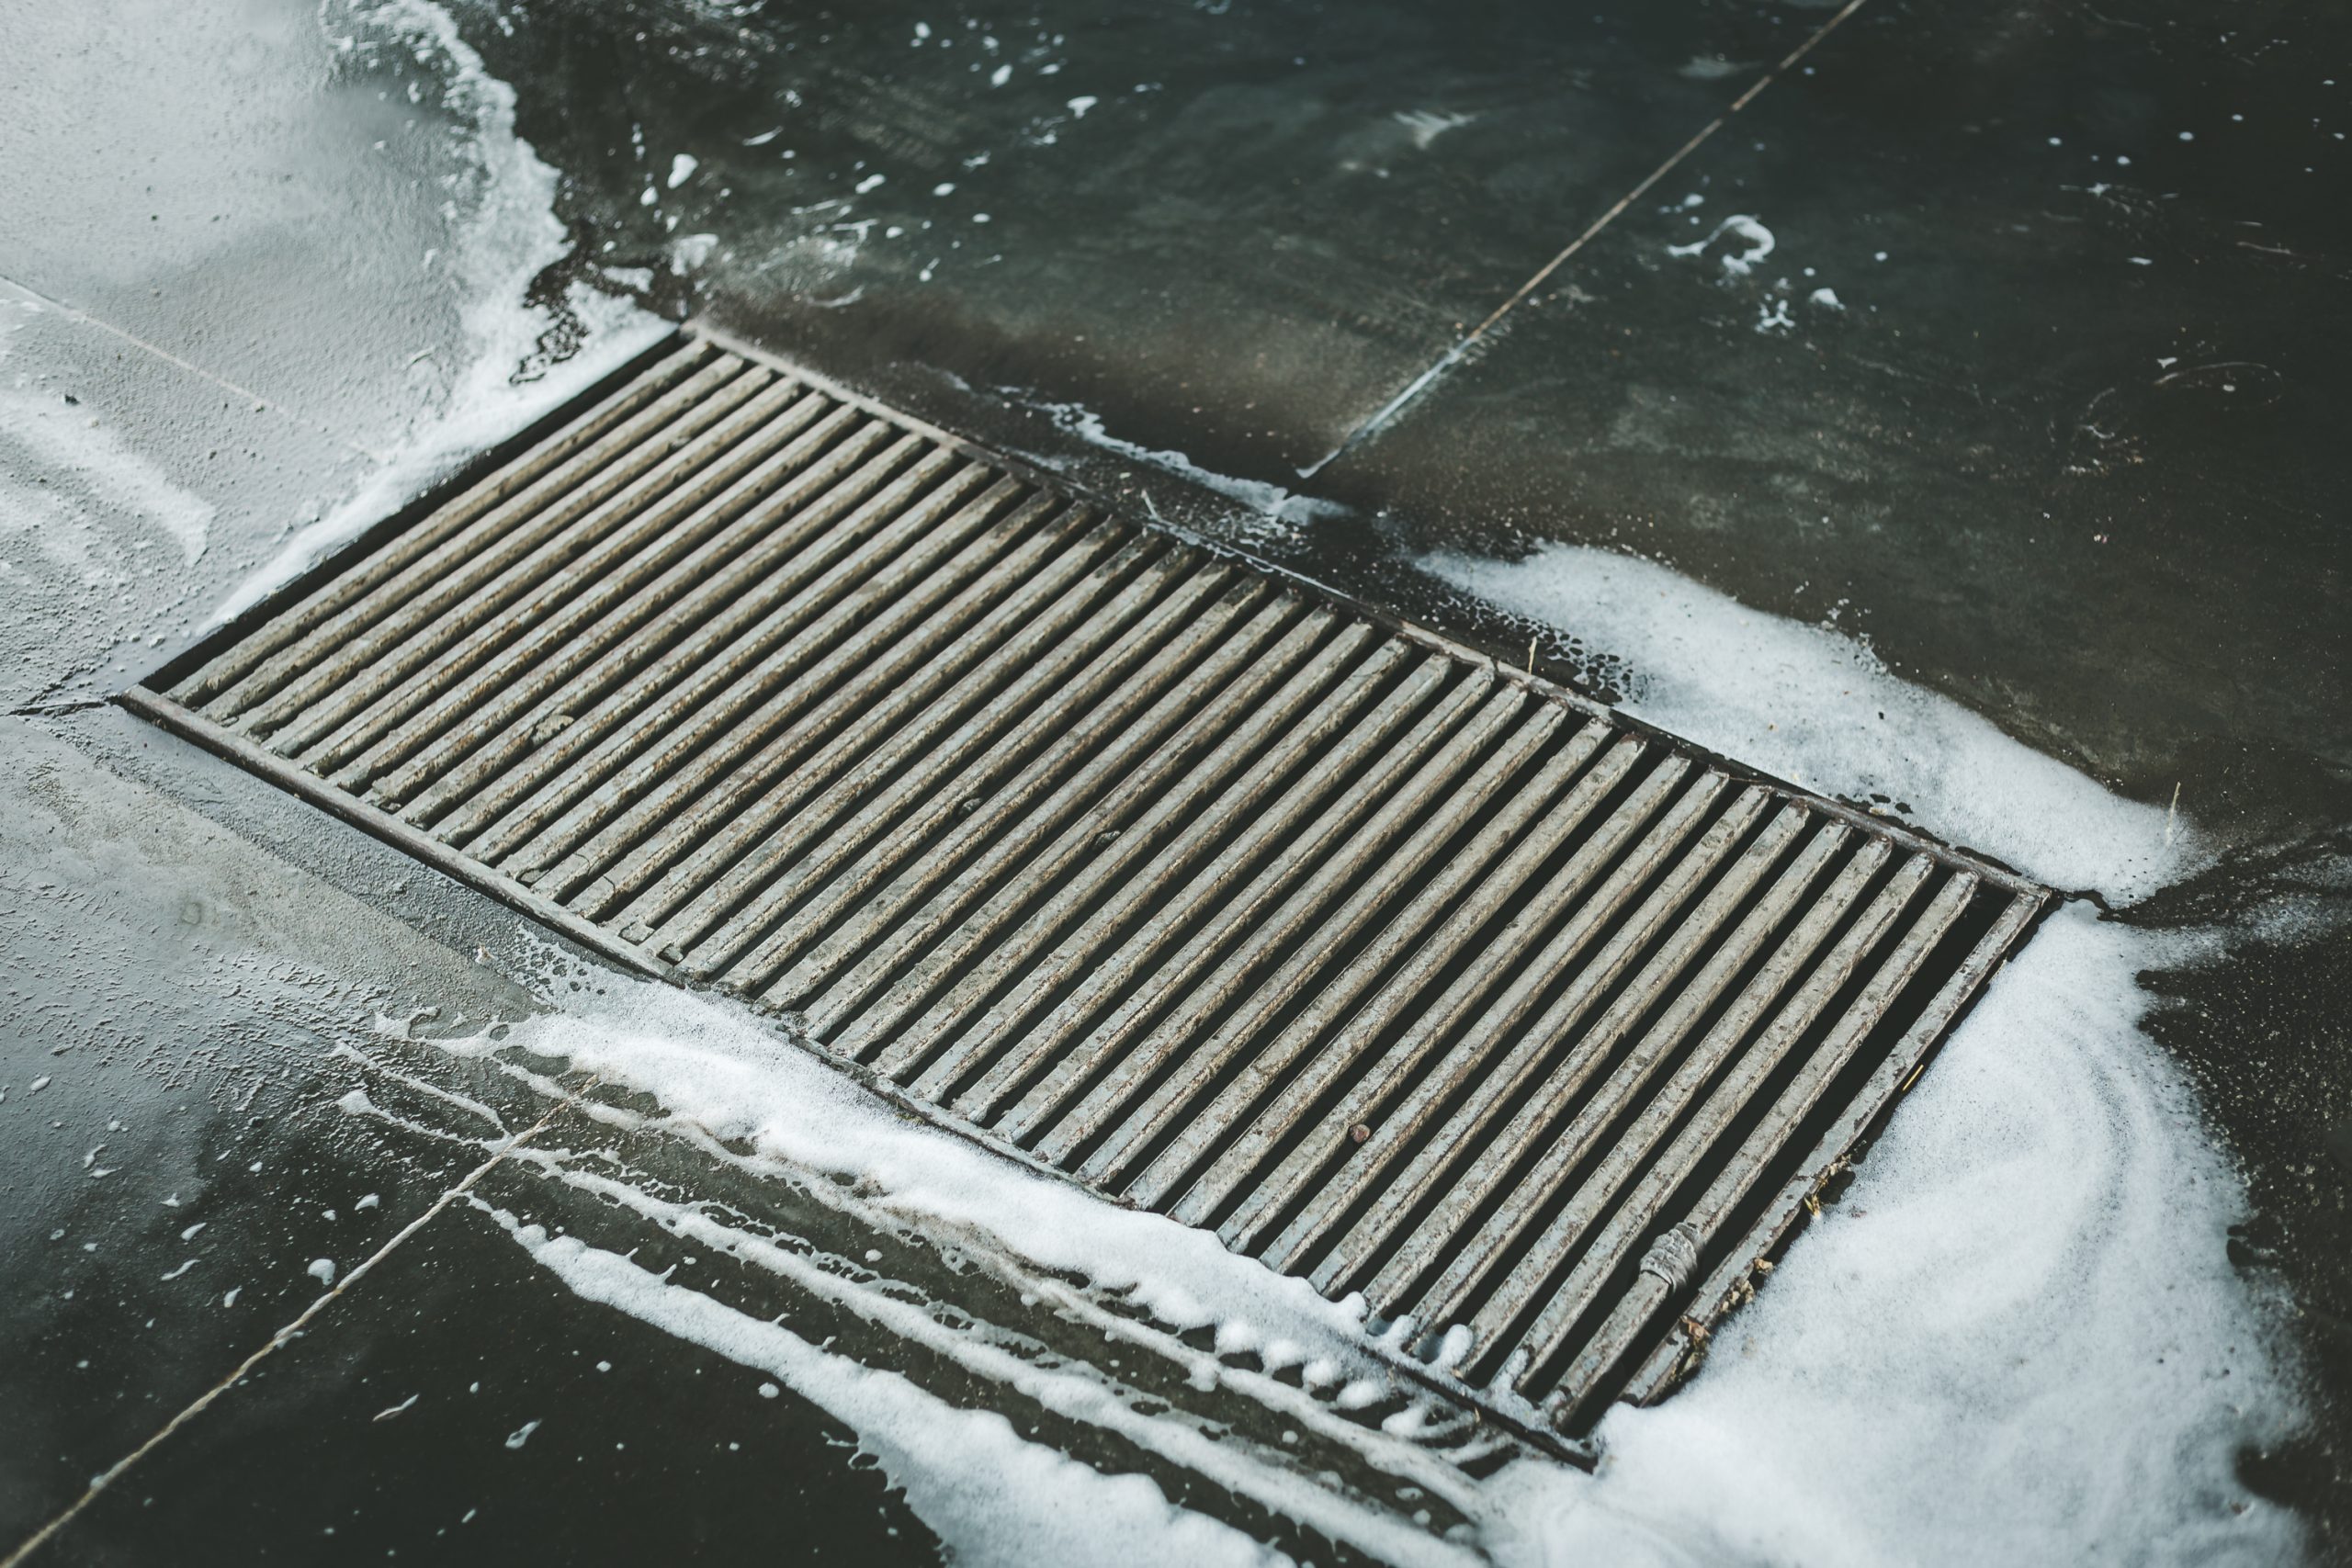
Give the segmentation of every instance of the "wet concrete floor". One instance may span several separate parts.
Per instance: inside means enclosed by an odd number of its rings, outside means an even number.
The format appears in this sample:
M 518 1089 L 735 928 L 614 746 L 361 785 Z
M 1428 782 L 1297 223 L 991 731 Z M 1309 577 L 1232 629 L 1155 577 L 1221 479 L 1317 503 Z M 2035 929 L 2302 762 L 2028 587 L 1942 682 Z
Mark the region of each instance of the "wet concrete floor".
M 9 1451 L 0 1461 L 0 1544 L 35 1529 L 303 1309 L 322 1257 L 346 1269 L 428 1209 L 459 1170 L 447 1145 L 333 1112 L 379 1015 L 510 1016 L 537 1004 L 471 954 L 512 943 L 513 918 L 91 701 L 165 658 L 300 524 L 438 430 L 503 290 L 542 308 L 497 366 L 554 375 L 600 301 L 707 316 L 947 424 L 1041 457 L 1195 529 L 1499 649 L 1536 631 L 1457 599 L 1413 563 L 1432 547 L 1511 556 L 1553 539 L 1636 550 L 1758 608 L 1864 633 L 1887 664 L 2138 801 L 2172 798 L 2224 847 L 2216 868 L 2121 918 L 2232 933 L 2222 958 L 2153 976 L 2154 1037 L 2192 1072 L 2255 1208 L 2230 1256 L 2255 1286 L 2288 1293 L 2315 1381 L 2313 1429 L 2241 1465 L 2246 1484 L 2309 1513 L 2319 1554 L 2352 1550 L 2352 705 L 2345 697 L 2352 400 L 2352 19 L 2328 6 L 1798 5 L 1368 5 L 452 6 L 456 40 L 360 7 L 248 0 L 200 15 L 128 3 L 29 17 L 0 73 L 0 499 L 1 951 L 0 1246 Z M 926 1560 L 936 1548 L 820 1412 L 761 1400 L 741 1370 L 570 1298 L 458 1205 L 436 1215 L 301 1341 L 157 1449 L 47 1549 L 57 1562 L 317 1556 L 326 1531 L 405 1554 L 636 1553 L 687 1544 L 730 1553 Z M 1608 659 L 1544 630 L 1545 668 L 1609 694 Z M 1452 367 L 1383 412 L 1515 296 Z M 727 1506 L 756 1461 L 762 1507 Z M 558 177 L 512 164 L 517 134 Z

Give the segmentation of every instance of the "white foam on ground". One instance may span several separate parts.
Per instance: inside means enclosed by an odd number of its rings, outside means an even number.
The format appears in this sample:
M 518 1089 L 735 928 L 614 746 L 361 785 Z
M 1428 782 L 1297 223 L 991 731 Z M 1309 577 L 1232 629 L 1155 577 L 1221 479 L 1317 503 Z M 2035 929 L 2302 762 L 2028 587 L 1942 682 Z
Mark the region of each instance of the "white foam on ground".
M 298 529 L 276 556 L 232 592 L 213 613 L 213 626 L 232 619 L 483 450 L 553 410 L 659 339 L 668 326 L 630 301 L 573 284 L 566 302 L 584 332 L 581 350 L 534 380 L 514 380 L 555 321 L 552 311 L 526 299 L 531 281 L 567 254 L 571 243 L 553 208 L 559 176 L 515 131 L 515 93 L 490 73 L 445 8 L 424 0 L 388 0 L 339 13 L 354 36 L 391 39 L 441 81 L 444 110 L 456 118 L 462 171 L 452 195 L 463 215 L 452 238 L 450 265 L 460 291 L 464 361 L 435 412 L 406 433 L 397 454 L 316 521 Z
M 915 1514 L 946 1543 L 960 1568 L 1028 1568 L 1049 1563 L 1258 1565 L 1289 1561 L 1227 1526 L 1171 1504 L 1153 1482 L 1136 1474 L 1111 1476 L 1018 1435 L 1005 1416 L 950 1405 L 897 1373 L 828 1353 L 776 1324 L 754 1319 L 616 1255 L 493 1211 L 493 1216 L 533 1257 L 575 1292 L 751 1368 L 759 1368 L 855 1431 Z
M 1841 1206 L 1800 1239 L 1759 1301 L 1727 1325 L 1707 1373 L 1660 1409 L 1612 1413 L 1598 1477 L 1528 1461 L 1492 1483 L 1485 1543 L 1505 1562 L 1759 1561 L 1812 1562 L 2281 1560 L 2295 1549 L 2296 1522 L 2234 1483 L 2233 1449 L 2294 1418 L 2259 1317 L 2222 1252 L 2243 1193 L 2203 1136 L 2178 1077 L 2140 1033 L 2135 971 L 2160 956 L 2146 937 L 2067 911 L 1998 979 L 1873 1152 Z M 1553 550 L 1526 563 L 1433 562 L 1458 585 L 1564 626 L 1634 666 L 1635 712 L 1816 789 L 1905 800 L 1924 821 L 2058 883 L 2133 897 L 2185 869 L 2195 851 L 2164 844 L 2163 812 L 2120 801 L 1952 704 L 1902 683 L 1851 638 L 1749 612 L 1657 568 L 1598 552 Z M 1023 1257 L 1136 1293 L 1158 1318 L 1345 1354 L 1356 1315 L 1161 1217 L 1119 1210 L 910 1122 L 731 1010 L 652 985 L 624 987 L 592 1016 L 555 1016 L 524 1027 L 529 1043 L 655 1095 L 671 1114 L 808 1168 L 859 1176 L 877 1206 L 989 1231 Z M 949 1407 L 893 1373 L 859 1366 L 597 1249 L 514 1225 L 515 1237 L 572 1289 L 774 1375 L 855 1428 L 961 1562 L 1258 1562 L 1256 1543 L 1179 1508 L 1142 1477 L 1108 1477 L 1020 1438 L 1000 1416 Z M 526 423 L 662 330 L 628 306 L 582 295 L 593 348 L 528 388 L 511 379 L 549 322 L 524 293 L 566 243 L 551 210 L 555 175 L 514 132 L 514 103 L 436 6 L 401 0 L 360 14 L 398 32 L 445 79 L 447 105 L 470 121 L 477 172 L 458 264 L 466 276 L 468 364 L 401 458 L 298 538 L 220 612 L 231 616 L 499 434 Z M 1075 434 L 1278 515 L 1293 498 L 1110 436 L 1087 410 L 1046 409 Z M 1771 241 L 1743 227 L 1731 271 L 1754 265 Z
M 1266 515 L 1277 515 L 1293 500 L 1293 492 L 1281 487 L 1218 473 L 1199 466 L 1180 450 L 1150 448 L 1110 434 L 1101 415 L 1076 402 L 1054 402 L 1023 399 L 1024 405 L 1047 416 L 1057 428 L 1098 447 L 1179 475 Z
M 546 1015 L 519 1024 L 506 1041 L 442 1042 L 445 1049 L 483 1052 L 516 1043 L 654 1096 L 671 1118 L 786 1166 L 859 1179 L 871 1205 L 919 1220 L 982 1230 L 1036 1265 L 1081 1273 L 1099 1290 L 1127 1292 L 1159 1321 L 1177 1326 L 1245 1327 L 1256 1342 L 1286 1337 L 1329 1355 L 1357 1344 L 1362 1304 L 1329 1303 L 1302 1280 L 1274 1278 L 1257 1263 L 1228 1253 L 1214 1236 L 1156 1214 L 1115 1207 L 1061 1181 L 1022 1169 L 962 1140 L 903 1118 L 886 1103 L 735 1008 L 653 982 L 616 982 L 591 1011 Z
M 1460 1547 L 1438 1540 L 1396 1514 L 1369 1507 L 1292 1469 L 1267 1463 L 1210 1420 L 1147 1409 L 1150 1402 L 1101 1365 L 1054 1364 L 1007 1345 L 995 1334 L 883 1288 L 848 1278 L 794 1247 L 736 1227 L 704 1205 L 673 1201 L 557 1153 L 527 1150 L 520 1158 L 574 1190 L 646 1219 L 700 1251 L 722 1254 L 786 1280 L 797 1296 L 831 1303 L 994 1386 L 1058 1416 L 1125 1440 L 1218 1486 L 1397 1568 L 1466 1568 L 1469 1560 Z M 1388 1472 L 1453 1498 L 1468 1483 L 1431 1457 L 1386 1444 Z M 1334 1417 L 1311 1399 L 1293 1393 L 1289 1417 L 1328 1430 Z M 1225 1371 L 1201 1353 L 1188 1350 L 1195 1374 L 1224 1382 Z M 1357 1428 L 1347 1428 L 1359 1445 L 1380 1446 Z M 1422 1411 L 1417 1404 L 1389 1418 L 1392 1423 Z M 880 1253 L 868 1249 L 866 1262 L 879 1261 Z M 1050 1297 L 1054 1287 L 1034 1280 Z
M 1255 516 L 1240 520 L 1245 537 L 1261 545 L 1294 541 L 1299 527 L 1327 504 L 1270 483 L 1224 474 L 1201 467 L 1182 451 L 1150 447 L 1110 434 L 1101 415 L 1079 403 L 1038 400 L 1015 389 L 1001 388 L 999 392 L 1047 417 L 1057 428 L 1096 447 L 1178 476 L 1239 503 Z M 1046 457 L 1037 458 L 1051 468 L 1062 467 Z
M 1521 1466 L 1498 1479 L 1493 1545 L 1506 1562 L 2282 1562 L 2299 1551 L 2300 1523 L 2235 1481 L 2236 1450 L 2286 1435 L 2301 1416 L 2270 1321 L 2226 1261 L 2227 1228 L 2245 1212 L 2242 1181 L 2211 1145 L 2183 1077 L 2142 1032 L 2141 970 L 2187 957 L 2194 939 L 2136 932 L 2074 905 L 2056 914 L 1993 984 L 1872 1150 L 1846 1197 L 1796 1242 L 1757 1302 L 1727 1322 L 1694 1384 L 1655 1410 L 1613 1410 L 1600 1428 L 1608 1454 L 1597 1477 Z M 1649 562 L 1558 545 L 1515 564 L 1439 556 L 1423 564 L 1453 585 L 1557 626 L 1631 665 L 1634 713 L 1826 793 L 1885 792 L 1910 802 L 1923 821 L 2052 880 L 2126 897 L 2151 891 L 2193 857 L 2164 847 L 2165 812 L 2119 799 L 1949 701 L 1897 680 L 1854 638 L 1755 612 Z
M 2209 1142 L 2183 1078 L 2141 1032 L 2140 970 L 2190 957 L 2199 938 L 2136 932 L 2076 905 L 2061 909 L 1992 986 L 1869 1156 L 1846 1196 L 1798 1239 L 1758 1300 L 1722 1326 L 1704 1372 L 1661 1407 L 1610 1413 L 1597 1476 L 1532 1460 L 1509 1467 L 1469 1504 L 1483 1546 L 1502 1563 L 2283 1562 L 2299 1551 L 2300 1522 L 2235 1481 L 2239 1448 L 2283 1438 L 2302 1416 L 2267 1317 L 2226 1261 L 2226 1229 L 2245 1212 L 2242 1184 Z M 1656 567 L 1593 551 L 1553 549 L 1515 566 L 1448 558 L 1426 563 L 1452 582 L 1558 625 L 1630 664 L 1637 712 L 1826 790 L 1886 789 L 1994 853 L 2121 895 L 2152 887 L 2187 858 L 2162 852 L 2163 813 L 2115 798 L 1943 700 L 1897 681 L 1853 638 L 1755 613 Z M 1220 1344 L 1283 1340 L 1347 1378 L 1357 1315 L 1164 1218 L 1103 1203 L 898 1114 L 734 1009 L 651 983 L 622 982 L 588 1010 L 525 1022 L 511 1039 L 654 1096 L 671 1117 L 802 1168 L 853 1177 L 871 1207 L 990 1233 L 1015 1254 L 1133 1294 L 1163 1322 L 1215 1325 Z M 989 1416 L 969 1416 L 577 1243 L 528 1244 L 577 1290 L 774 1373 L 855 1427 L 923 1513 L 967 1561 L 1078 1562 L 1242 1550 L 1136 1483 L 1102 1509 L 1104 1539 L 1046 1534 L 1043 1519 L 1087 1515 L 1099 1474 L 1022 1448 Z M 979 1512 L 950 1455 L 965 1444 L 1018 1481 Z
M 86 406 L 65 403 L 62 394 L 19 386 L 0 387 L 0 550 L 21 542 L 61 565 L 84 571 L 95 584 L 111 585 L 128 580 L 94 560 L 94 541 L 107 540 L 115 531 L 92 520 L 93 514 L 130 521 L 175 547 L 182 568 L 192 565 L 204 554 L 214 515 L 213 506 L 175 485 L 155 464 L 131 449 Z M 5 335 L 0 337 L 0 363 L 7 357 Z
M 1440 137 L 1451 130 L 1471 123 L 1476 117 L 1465 113 L 1422 110 L 1396 111 L 1391 118 L 1405 129 L 1416 149 L 1426 151 Z
M 1777 247 L 1773 233 L 1751 215 L 1736 214 L 1724 219 L 1704 239 L 1688 243 L 1666 246 L 1668 255 L 1687 259 L 1701 255 L 1719 238 L 1727 232 L 1745 243 L 1747 249 L 1736 252 L 1726 249 L 1718 257 L 1724 271 L 1728 275 L 1745 276 Z
M 1980 715 L 1892 674 L 1868 644 L 1837 631 L 1753 610 L 1653 562 L 1589 547 L 1554 544 L 1516 563 L 1441 555 L 1422 563 L 1440 579 L 1508 611 L 1564 629 L 1588 647 L 1623 659 L 1634 671 L 1622 708 L 1708 748 L 1817 792 L 1860 800 L 1878 793 L 1908 806 L 1915 819 L 1949 839 L 1995 855 L 2055 886 L 2097 889 L 2115 902 L 2135 899 L 2205 863 L 2206 854 L 2185 818 L 2174 824 L 2168 846 L 2166 808 L 2121 800 L 2085 775 L 2009 738 Z

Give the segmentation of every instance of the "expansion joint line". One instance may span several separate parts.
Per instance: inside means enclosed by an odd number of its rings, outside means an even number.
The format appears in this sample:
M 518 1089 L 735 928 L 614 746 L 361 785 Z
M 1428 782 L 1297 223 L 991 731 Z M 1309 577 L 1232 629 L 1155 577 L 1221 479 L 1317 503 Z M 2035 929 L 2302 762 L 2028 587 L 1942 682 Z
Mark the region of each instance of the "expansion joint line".
M 1563 265 L 1756 98 L 1771 83 L 1791 69 L 1866 2 L 1849 0 L 1847 4 L 1768 72 L 1764 73 L 1633 188 L 1616 201 L 1433 364 L 1322 458 L 1297 473 L 1307 479 L 1385 429 L 1416 400 L 1463 358 L 1514 309 L 1544 285 Z
M 0 1568 L 18 1568 L 40 1547 L 56 1536 L 128 1471 L 241 1382 L 265 1359 L 302 1335 L 310 1324 L 390 1255 L 458 1200 L 468 1195 L 481 1179 L 596 1086 L 594 1077 L 552 1107 L 536 1123 L 497 1144 L 489 1157 L 439 1196 L 430 1207 L 346 1274 L 218 1382 L 177 1414 L 130 1453 L 94 1478 L 83 1495 L 0 1561 Z
M 315 429 L 359 456 L 381 467 L 391 460 L 322 422 L 308 419 L 282 404 L 188 360 L 82 309 L 54 298 L 15 278 L 0 273 L 0 283 L 74 320 L 113 336 L 186 372 L 252 402 L 257 410 L 266 410 L 292 423 Z

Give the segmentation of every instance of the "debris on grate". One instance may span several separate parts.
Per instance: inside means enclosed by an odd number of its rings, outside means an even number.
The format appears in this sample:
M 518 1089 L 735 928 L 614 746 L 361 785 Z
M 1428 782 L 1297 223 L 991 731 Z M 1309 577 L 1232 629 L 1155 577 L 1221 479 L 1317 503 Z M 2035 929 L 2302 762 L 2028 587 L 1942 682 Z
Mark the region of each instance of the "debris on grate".
M 1164 1212 L 1335 1297 L 1361 1292 L 1382 1343 L 1490 1416 L 1580 1431 L 1611 1397 L 1656 1398 L 1702 1354 L 1709 1326 L 1747 1293 L 1830 1172 L 1894 1100 L 2047 897 L 2014 875 L 1719 761 L 1492 659 L 1091 503 L 1039 476 L 715 335 L 695 331 L 445 501 L 336 561 L 126 698 L 131 705 L 636 968 L 732 993 L 945 1124 L 1119 1201 Z

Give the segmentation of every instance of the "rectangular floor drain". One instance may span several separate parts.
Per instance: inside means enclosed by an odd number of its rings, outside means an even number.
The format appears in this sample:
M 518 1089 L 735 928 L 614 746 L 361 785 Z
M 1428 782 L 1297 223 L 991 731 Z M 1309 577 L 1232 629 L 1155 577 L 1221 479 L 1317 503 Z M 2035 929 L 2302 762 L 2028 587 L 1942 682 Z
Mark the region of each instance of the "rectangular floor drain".
M 1163 1211 L 1334 1296 L 1361 1291 L 1394 1356 L 1489 1410 L 1585 1426 L 1606 1398 L 1663 1389 L 2038 913 L 2043 890 L 1845 807 L 1737 772 L 1523 672 L 1073 496 L 1053 481 L 709 333 L 690 333 L 436 505 L 401 520 L 126 697 L 130 705 L 639 968 L 742 996 L 962 1130 L 1123 1201 Z

